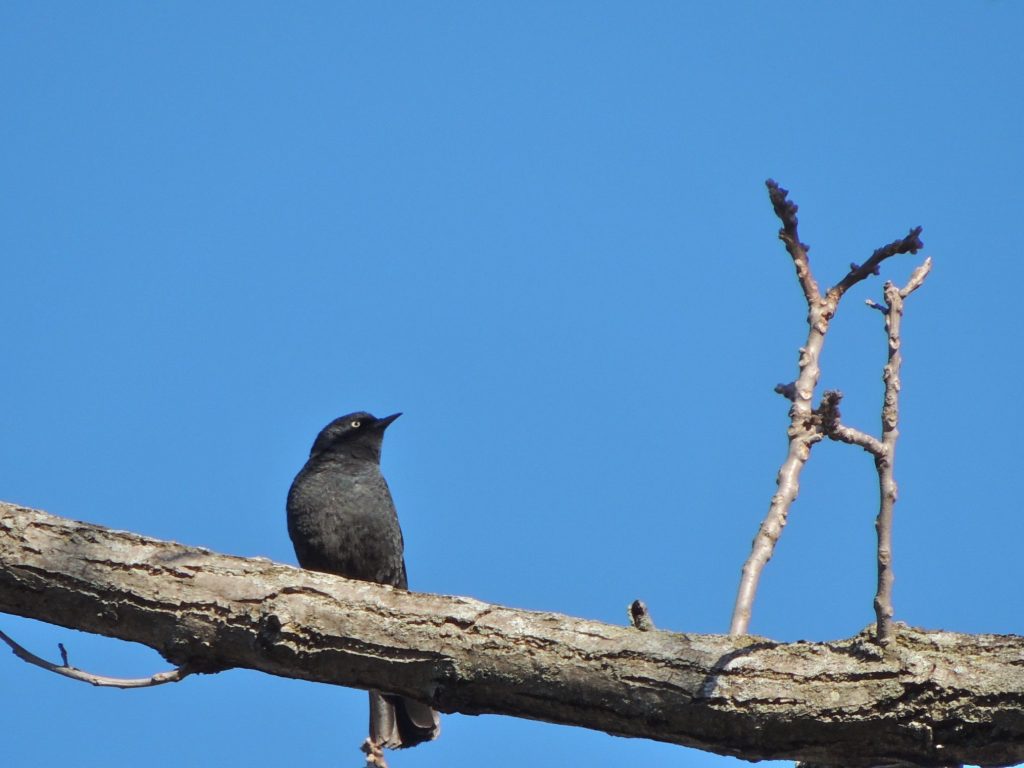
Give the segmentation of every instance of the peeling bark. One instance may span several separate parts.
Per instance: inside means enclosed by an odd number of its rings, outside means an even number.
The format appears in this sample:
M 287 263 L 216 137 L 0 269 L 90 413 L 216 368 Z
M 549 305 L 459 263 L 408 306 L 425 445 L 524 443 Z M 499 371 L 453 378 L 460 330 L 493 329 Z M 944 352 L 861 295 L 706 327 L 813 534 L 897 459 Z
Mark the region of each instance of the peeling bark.
M 786 759 L 845 766 L 868 766 L 888 763 L 1008 765 L 1024 761 L 1024 637 L 922 631 L 897 625 L 892 644 L 882 649 L 865 633 L 841 642 L 785 644 L 750 636 L 693 635 L 615 626 L 554 614 L 511 609 L 461 597 L 411 593 L 255 559 L 244 559 L 51 516 L 42 512 L 0 502 L 0 611 L 146 644 L 171 661 L 209 670 L 240 666 L 282 676 L 362 688 L 378 688 L 419 699 L 445 712 L 504 714 L 602 730 L 617 735 L 655 739 L 748 759 Z

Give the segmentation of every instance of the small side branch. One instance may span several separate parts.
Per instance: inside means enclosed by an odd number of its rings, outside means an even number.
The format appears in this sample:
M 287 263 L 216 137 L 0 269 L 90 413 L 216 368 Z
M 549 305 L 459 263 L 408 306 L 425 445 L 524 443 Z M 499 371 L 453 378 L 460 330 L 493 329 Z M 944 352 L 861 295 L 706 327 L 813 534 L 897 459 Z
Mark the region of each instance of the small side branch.
M 887 450 L 885 445 L 879 440 L 873 436 L 851 427 L 842 424 L 839 404 L 843 396 L 839 391 L 831 390 L 825 392 L 821 404 L 817 410 L 825 436 L 830 439 L 858 446 L 876 457 L 884 456 Z
M 66 650 L 61 643 L 59 647 L 63 663 L 59 666 L 33 654 L 0 630 L 0 639 L 9 646 L 17 657 L 28 663 L 59 675 L 101 687 L 113 687 L 125 689 L 150 687 L 179 681 L 199 670 L 186 664 L 164 672 L 157 673 L 147 678 L 121 678 L 109 677 L 86 672 L 69 665 Z
M 894 255 L 907 253 L 915 254 L 924 247 L 923 242 L 919 239 L 923 228 L 919 226 L 914 228 L 904 237 L 875 250 L 870 258 L 863 265 L 851 264 L 849 273 L 838 283 L 829 290 L 829 295 L 841 296 L 854 285 L 872 275 L 879 275 L 881 262 Z

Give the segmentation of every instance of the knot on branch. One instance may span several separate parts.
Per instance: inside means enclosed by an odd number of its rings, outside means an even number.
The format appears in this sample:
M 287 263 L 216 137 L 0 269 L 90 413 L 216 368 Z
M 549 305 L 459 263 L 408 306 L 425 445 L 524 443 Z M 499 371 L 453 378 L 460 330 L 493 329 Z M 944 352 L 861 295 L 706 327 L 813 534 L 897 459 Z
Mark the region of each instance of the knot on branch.
M 841 423 L 841 414 L 839 409 L 839 405 L 843 397 L 843 392 L 836 390 L 829 390 L 824 393 L 819 407 L 815 410 L 815 414 L 818 418 L 818 422 L 824 434 L 830 436 L 835 435 Z
M 639 599 L 633 601 L 628 608 L 628 613 L 632 626 L 641 631 L 649 631 L 655 629 L 655 626 L 645 603 Z

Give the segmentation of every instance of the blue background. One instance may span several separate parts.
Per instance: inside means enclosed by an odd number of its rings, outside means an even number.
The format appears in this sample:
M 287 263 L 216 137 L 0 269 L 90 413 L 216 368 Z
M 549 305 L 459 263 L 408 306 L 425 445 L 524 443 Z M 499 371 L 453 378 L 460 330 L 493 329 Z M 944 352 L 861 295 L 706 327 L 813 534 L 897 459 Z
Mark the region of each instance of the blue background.
M 882 277 L 903 281 L 926 254 L 936 268 L 907 306 L 895 557 L 897 618 L 921 626 L 969 632 L 1021 632 L 1019 468 L 1021 345 L 1024 3 L 931 1 L 892 3 L 182 3 L 4 3 L 0 11 L 0 361 L 0 497 L 61 515 L 231 553 L 295 563 L 284 520 L 284 495 L 320 427 L 345 411 L 406 412 L 388 432 L 383 461 L 403 522 L 412 587 L 623 624 L 628 602 L 643 597 L 662 629 L 725 632 L 743 558 L 766 510 L 784 452 L 787 404 L 771 388 L 794 377 L 806 310 L 762 183 L 772 176 L 792 191 L 818 280 L 829 286 L 874 249 L 922 223 L 925 252 L 888 261 Z M 0 656 L 7 766 L 361 765 L 365 694 L 239 670 L 146 691 L 96 690 Z M 766 570 L 751 631 L 784 640 L 848 637 L 873 621 L 875 476 L 869 456 L 847 445 L 817 446 L 779 549 Z M 673 746 L 509 718 L 446 716 L 441 740 L 391 758 L 394 766 L 626 765 L 721 766 L 735 761 Z M 825 346 L 823 385 L 844 390 L 846 422 L 877 434 L 885 347 L 881 316 L 861 303 L 882 293 L 877 277 L 847 295 Z M 53 660 L 60 640 L 77 666 L 129 677 L 167 668 L 149 649 L 5 616 L 1 629 Z

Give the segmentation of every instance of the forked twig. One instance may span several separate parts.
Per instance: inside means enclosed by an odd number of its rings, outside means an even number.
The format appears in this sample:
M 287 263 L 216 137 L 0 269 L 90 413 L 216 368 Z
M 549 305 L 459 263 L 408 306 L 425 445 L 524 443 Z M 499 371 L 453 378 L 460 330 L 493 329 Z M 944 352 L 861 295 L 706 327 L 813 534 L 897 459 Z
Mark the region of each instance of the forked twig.
M 876 250 L 863 265 L 852 264 L 846 276 L 822 295 L 810 268 L 807 245 L 801 242 L 798 231 L 797 206 L 788 199 L 788 192 L 771 179 L 766 184 L 774 210 L 782 224 L 779 235 L 792 259 L 808 308 L 808 335 L 805 345 L 800 349 L 798 377 L 791 383 L 778 385 L 775 390 L 793 402 L 789 410 L 790 424 L 787 432 L 789 443 L 787 455 L 777 475 L 777 492 L 773 495 L 769 510 L 754 540 L 751 553 L 744 564 L 731 622 L 730 635 L 740 635 L 748 633 L 753 604 L 762 571 L 772 555 L 776 544 L 787 521 L 789 510 L 799 491 L 799 478 L 813 445 L 822 439 L 821 417 L 811 408 L 814 392 L 820 378 L 820 358 L 825 336 L 842 296 L 855 284 L 878 272 L 880 263 L 895 254 L 915 252 L 923 246 L 919 238 L 921 228 L 915 228 L 905 237 Z

